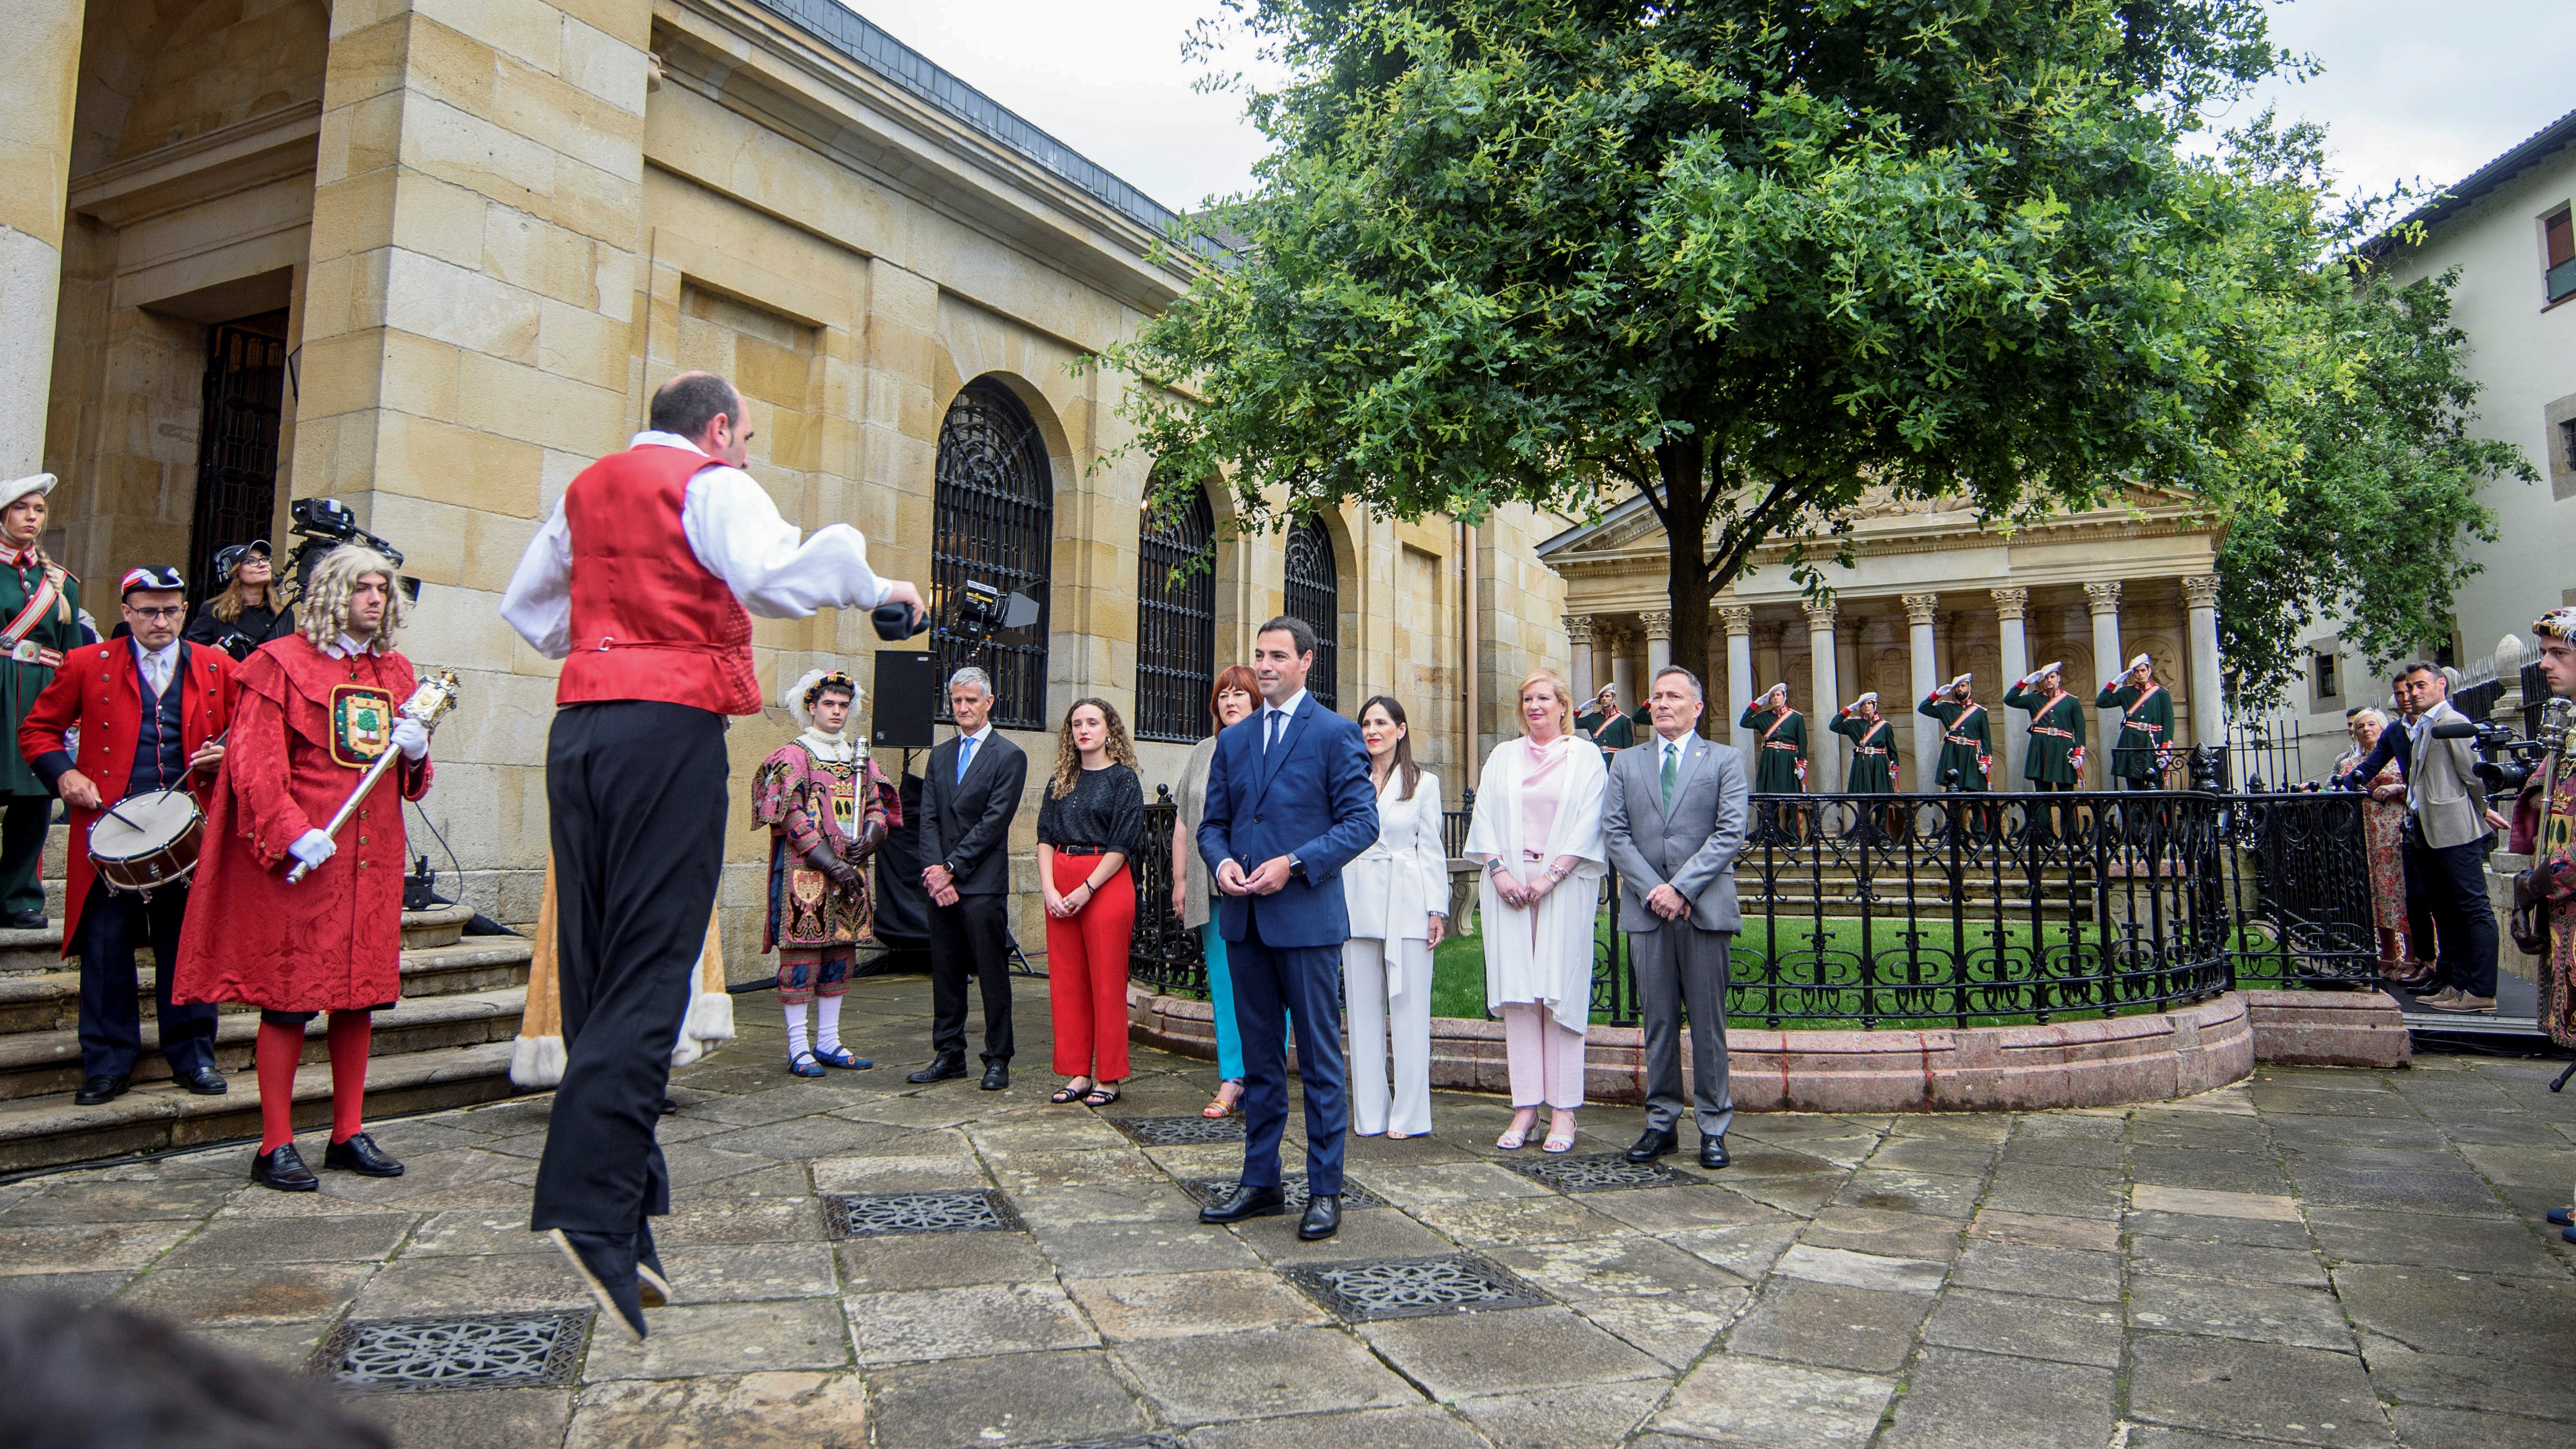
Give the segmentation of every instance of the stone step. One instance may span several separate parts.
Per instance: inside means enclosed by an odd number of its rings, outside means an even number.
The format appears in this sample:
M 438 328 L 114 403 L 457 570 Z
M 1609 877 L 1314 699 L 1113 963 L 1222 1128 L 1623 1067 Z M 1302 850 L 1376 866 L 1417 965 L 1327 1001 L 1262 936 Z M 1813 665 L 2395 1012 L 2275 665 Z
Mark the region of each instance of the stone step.
M 0 929 L 0 978 L 12 973 L 56 971 L 64 967 L 62 921 L 59 910 L 52 910 L 48 926 L 40 929 Z M 419 911 L 404 912 L 403 937 L 405 949 L 455 946 L 464 939 L 462 932 L 475 914 L 470 906 L 454 905 Z M 149 948 L 138 949 L 138 961 L 148 962 L 151 958 Z M 477 937 L 476 941 L 507 941 L 512 937 Z
M 375 1014 L 370 1055 L 377 1058 L 512 1039 L 516 1035 L 524 1011 L 526 986 L 516 985 L 497 989 L 408 996 L 396 1009 Z M 68 1027 L 0 1036 L 0 1102 L 72 1093 L 83 1077 L 77 1028 Z M 259 1020 L 254 1012 L 231 1012 L 218 1018 L 214 1065 L 238 1084 L 250 1079 Z M 147 1013 L 143 1026 L 143 1050 L 134 1072 L 138 1083 L 168 1083 L 170 1071 L 159 1053 L 159 1025 Z M 327 1016 L 318 1016 L 306 1026 L 302 1060 L 312 1064 L 327 1061 Z
M 79 1107 L 65 1093 L 0 1103 L 0 1174 L 258 1137 L 260 1099 L 254 1074 L 233 1076 L 231 1092 L 219 1097 L 197 1097 L 167 1082 L 139 1087 L 105 1106 Z M 378 1057 L 371 1061 L 367 1096 L 369 1117 L 376 1118 L 468 1105 L 509 1095 L 510 1042 L 504 1039 Z M 294 1082 L 295 1120 L 299 1128 L 316 1127 L 329 1121 L 331 1084 L 327 1063 L 301 1067 Z M 249 1153 L 245 1150 L 242 1167 L 246 1179 Z
M 477 992 L 525 984 L 534 944 L 522 936 L 477 937 L 451 945 L 405 950 L 401 961 L 404 999 L 462 992 Z M 0 1042 L 18 1033 L 50 1031 L 77 1026 L 79 978 L 77 963 L 56 962 L 54 971 L 0 974 Z M 138 970 L 139 990 L 147 1002 L 157 989 L 157 966 L 145 965 Z M 255 1007 L 229 1003 L 221 1009 L 228 1014 L 255 1012 Z M 143 951 L 137 958 L 148 963 L 151 955 Z

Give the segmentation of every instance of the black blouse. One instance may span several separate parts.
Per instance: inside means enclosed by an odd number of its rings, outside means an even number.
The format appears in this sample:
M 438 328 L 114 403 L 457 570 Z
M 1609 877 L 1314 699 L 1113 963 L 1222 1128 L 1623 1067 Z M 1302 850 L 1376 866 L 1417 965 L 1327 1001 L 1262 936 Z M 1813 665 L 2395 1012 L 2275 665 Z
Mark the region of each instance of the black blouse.
M 1078 771 L 1073 791 L 1061 798 L 1054 797 L 1050 780 L 1036 827 L 1038 841 L 1051 847 L 1088 846 L 1117 851 L 1133 859 L 1141 842 L 1143 801 L 1139 779 L 1133 769 L 1115 764 L 1098 769 Z

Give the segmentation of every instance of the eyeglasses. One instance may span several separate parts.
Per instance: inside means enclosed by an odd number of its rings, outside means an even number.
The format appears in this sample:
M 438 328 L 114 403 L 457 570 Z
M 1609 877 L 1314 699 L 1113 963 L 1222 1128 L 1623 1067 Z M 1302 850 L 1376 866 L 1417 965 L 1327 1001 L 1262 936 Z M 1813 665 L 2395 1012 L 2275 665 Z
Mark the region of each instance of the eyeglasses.
M 183 617 L 186 611 L 185 606 L 174 606 L 155 608 L 148 608 L 128 605 L 127 612 L 143 620 L 156 621 L 165 619 L 174 620 Z

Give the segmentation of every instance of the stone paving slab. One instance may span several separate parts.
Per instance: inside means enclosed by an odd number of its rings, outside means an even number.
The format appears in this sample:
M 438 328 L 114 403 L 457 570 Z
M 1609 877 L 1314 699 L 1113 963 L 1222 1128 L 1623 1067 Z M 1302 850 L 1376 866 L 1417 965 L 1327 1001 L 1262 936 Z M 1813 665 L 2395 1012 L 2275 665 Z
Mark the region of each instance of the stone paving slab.
M 1185 1448 L 1805 1449 L 2047 1445 L 2099 1449 L 2252 1449 L 2285 1444 L 2505 1448 L 2576 1443 L 2576 1253 L 2535 1221 L 2576 1179 L 2576 1097 L 2547 1094 L 2548 1063 L 2426 1055 L 2405 1072 L 2274 1069 L 2202 1098 L 2126 1109 L 1935 1116 L 1745 1114 L 1733 1138 L 1735 1165 L 1684 1185 L 1559 1192 L 1493 1145 L 1507 1113 L 1495 1098 L 1436 1093 L 1432 1138 L 1348 1144 L 1350 1174 L 1388 1204 L 1348 1213 L 1337 1239 L 1306 1245 L 1286 1215 L 1209 1228 L 1181 1183 L 1240 1172 L 1238 1145 L 1141 1146 L 1110 1117 L 1051 1104 L 1042 992 L 1022 992 L 1020 1080 L 991 1095 L 966 1079 L 914 1089 L 900 1075 L 925 1057 L 926 984 L 885 978 L 855 986 L 843 1021 L 855 1049 L 888 1065 L 805 1083 L 785 1076 L 780 1032 L 756 996 L 740 1002 L 741 1040 L 677 1076 L 662 1131 L 675 1209 L 655 1227 L 677 1294 L 642 1348 L 594 1332 L 573 1386 L 360 1396 L 359 1407 L 419 1449 L 712 1445 L 943 1449 L 1131 1442 Z M 328 1173 L 321 1194 L 275 1195 L 246 1185 L 247 1148 L 225 1148 L 0 1184 L 0 1289 L 130 1304 L 264 1362 L 299 1365 L 342 1320 L 589 1306 L 525 1213 L 549 1103 L 539 1096 L 382 1124 L 377 1135 L 412 1171 L 384 1183 Z M 1516 1274 L 1538 1305 L 1343 1324 L 1286 1276 L 1295 1267 L 1464 1254 Z M 824 1194 L 1000 1191 L 1022 1228 L 830 1239 Z M 1142 1048 L 1119 1117 L 1192 1117 L 1215 1087 L 1210 1066 Z M 1585 1109 L 1580 1153 L 1617 1152 L 1636 1130 L 1632 1109 Z M 1291 1114 L 1287 1167 L 1302 1168 L 1302 1124 Z

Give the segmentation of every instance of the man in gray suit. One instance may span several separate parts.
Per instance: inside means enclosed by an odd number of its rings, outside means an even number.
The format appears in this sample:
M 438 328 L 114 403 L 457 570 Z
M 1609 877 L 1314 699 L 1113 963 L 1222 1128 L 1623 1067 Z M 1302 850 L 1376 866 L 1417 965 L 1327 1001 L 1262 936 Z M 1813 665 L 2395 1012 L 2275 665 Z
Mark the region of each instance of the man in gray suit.
M 1750 783 L 1738 751 L 1706 741 L 1696 731 L 1705 706 L 1701 683 L 1686 669 L 1671 665 L 1655 674 L 1649 688 L 1653 737 L 1610 760 L 1603 824 L 1609 860 L 1621 877 L 1620 928 L 1629 934 L 1632 964 L 1643 1010 L 1648 1079 L 1648 1124 L 1627 1160 L 1644 1163 L 1675 1150 L 1683 1100 L 1678 1033 L 1686 1007 L 1692 1035 L 1693 1094 L 1702 1168 L 1724 1168 L 1730 1160 L 1724 1139 L 1733 1118 L 1724 1023 L 1729 950 L 1741 923 L 1732 870 L 1747 829 Z
M 2497 1004 L 2498 932 L 2486 884 L 2486 859 L 2493 846 L 2492 831 L 2510 824 L 2486 804 L 2483 786 L 2473 773 L 2475 757 L 2466 729 L 2472 722 L 2448 702 L 2449 677 L 2433 663 L 2410 664 L 2398 680 L 2400 699 L 2411 711 L 2406 779 L 2410 817 L 2404 840 L 2424 886 L 2437 935 L 2438 961 L 2429 992 L 2414 1003 L 2419 1008 L 2456 1013 L 2494 1013 Z M 2437 732 L 2445 724 L 2463 732 L 2447 739 Z

